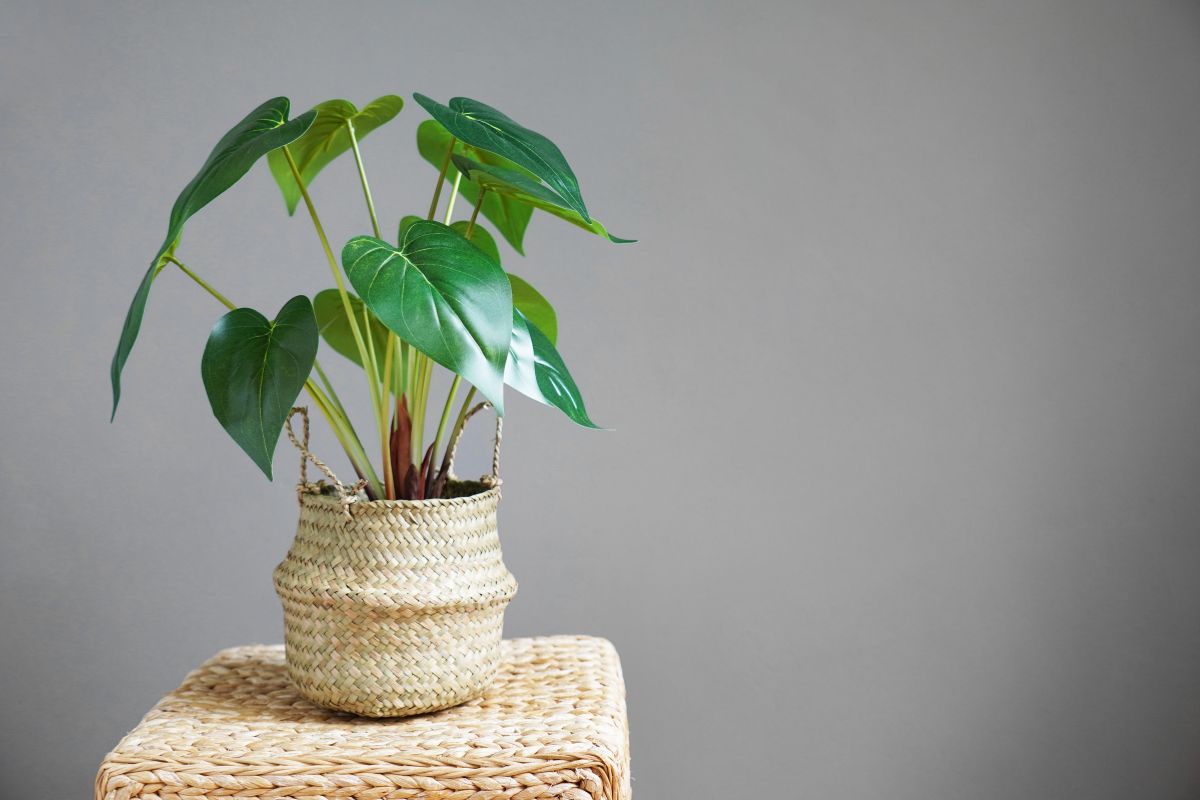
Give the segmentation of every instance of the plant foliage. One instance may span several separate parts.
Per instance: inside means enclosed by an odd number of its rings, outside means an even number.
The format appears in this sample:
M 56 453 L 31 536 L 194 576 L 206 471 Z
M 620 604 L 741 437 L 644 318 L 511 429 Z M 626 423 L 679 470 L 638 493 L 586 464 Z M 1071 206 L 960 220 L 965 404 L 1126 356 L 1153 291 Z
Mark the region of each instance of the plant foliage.
M 579 425 L 594 428 L 577 385 L 557 349 L 559 320 L 551 303 L 525 279 L 504 271 L 497 243 L 485 222 L 518 253 L 524 254 L 525 233 L 536 209 L 615 242 L 621 242 L 588 213 L 575 173 L 553 141 L 484 103 L 456 96 L 447 105 L 417 93 L 414 100 L 431 115 L 417 127 L 417 151 L 438 171 L 428 215 L 402 217 L 395 243 L 384 241 L 365 171 L 360 139 L 397 117 L 404 103 L 398 95 L 384 95 L 360 109 L 347 100 L 329 100 L 290 120 L 288 99 L 275 97 L 255 109 L 221 138 L 199 171 L 180 194 L 171 211 L 166 236 L 138 286 L 121 331 L 111 370 L 114 416 L 121 394 L 121 377 L 140 329 L 152 283 L 172 263 L 229 309 L 213 326 L 201 359 L 201 378 L 216 420 L 262 472 L 271 478 L 273 455 L 289 411 L 304 390 L 329 424 L 371 498 L 435 498 L 445 490 L 450 464 L 449 447 L 482 397 L 503 415 L 505 385 L 558 410 Z M 264 155 L 290 215 L 304 201 L 336 287 L 289 300 L 272 319 L 254 309 L 237 306 L 176 257 L 186 220 L 240 180 Z M 366 203 L 370 232 L 349 237 L 337 258 L 307 190 L 319 174 L 346 152 L 351 152 Z M 375 436 L 362 439 L 317 358 L 321 343 L 363 370 Z M 448 370 L 453 379 L 441 409 L 429 407 L 434 366 Z M 470 218 L 454 220 L 455 201 L 461 197 Z M 378 462 L 367 456 L 372 448 L 383 455 Z M 443 221 L 436 219 L 445 196 Z

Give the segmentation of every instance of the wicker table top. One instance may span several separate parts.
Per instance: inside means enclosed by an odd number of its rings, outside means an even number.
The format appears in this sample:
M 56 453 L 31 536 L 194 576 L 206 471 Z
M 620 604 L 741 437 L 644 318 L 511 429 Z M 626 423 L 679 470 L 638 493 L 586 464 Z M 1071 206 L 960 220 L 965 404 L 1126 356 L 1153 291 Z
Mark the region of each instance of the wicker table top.
M 299 697 L 287 678 L 282 645 L 226 649 L 189 675 L 181 686 L 161 700 L 103 762 L 97 778 L 96 797 L 104 800 L 226 798 L 352 798 L 356 800 L 481 800 L 555 798 L 566 800 L 625 800 L 629 799 L 628 740 L 623 680 L 616 651 L 606 640 L 587 637 L 562 636 L 504 641 L 504 665 L 484 697 L 444 712 L 391 720 L 361 718 L 316 707 Z

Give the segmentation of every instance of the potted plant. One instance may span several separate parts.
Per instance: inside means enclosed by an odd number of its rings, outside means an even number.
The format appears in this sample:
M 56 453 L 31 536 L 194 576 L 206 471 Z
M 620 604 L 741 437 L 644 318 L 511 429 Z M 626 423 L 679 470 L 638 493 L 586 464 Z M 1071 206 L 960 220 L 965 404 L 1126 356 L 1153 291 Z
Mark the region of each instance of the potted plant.
M 431 117 L 417 127 L 417 149 L 438 172 L 426 215 L 404 217 L 385 236 L 372 197 L 358 141 L 399 114 L 404 100 L 388 94 L 359 109 L 345 100 L 331 100 L 290 119 L 288 98 L 275 98 L 262 104 L 226 133 L 172 207 L 166 236 L 134 294 L 112 363 L 113 416 L 120 398 L 121 375 L 137 337 L 153 282 L 165 270 L 177 268 L 229 309 L 212 328 L 200 363 L 203 383 L 216 420 L 270 479 L 276 443 L 284 429 L 301 452 L 300 517 L 295 542 L 274 576 L 283 607 L 289 673 L 302 694 L 321 705 L 371 716 L 401 716 L 449 707 L 481 694 L 497 668 L 503 612 L 517 586 L 501 559 L 496 523 L 499 449 L 505 386 L 562 411 L 577 424 L 594 429 L 577 386 L 556 349 L 557 319 L 553 307 L 530 283 L 502 269 L 499 248 L 485 221 L 519 254 L 532 213 L 539 210 L 618 243 L 586 209 L 574 174 L 557 145 L 487 105 L 459 96 L 445 105 L 417 93 L 413 97 Z M 187 219 L 233 185 L 264 155 L 290 212 L 306 207 L 334 284 L 314 297 L 293 296 L 273 317 L 235 304 L 181 260 L 176 251 Z M 320 171 L 346 152 L 354 156 L 371 233 L 353 237 L 335 254 L 308 190 Z M 467 420 L 487 405 L 495 409 L 497 424 L 492 473 L 475 482 L 455 479 L 452 460 Z M 318 358 L 323 346 L 361 367 L 372 411 L 370 423 L 355 427 Z M 294 406 L 302 391 L 330 426 L 358 479 L 348 487 L 308 447 L 308 412 Z M 454 375 L 443 403 L 430 405 L 432 376 L 439 367 Z M 329 480 L 309 483 L 305 467 L 311 461 Z M 291 427 L 294 413 L 304 414 L 300 438 Z M 455 220 L 455 209 L 469 210 L 469 218 Z

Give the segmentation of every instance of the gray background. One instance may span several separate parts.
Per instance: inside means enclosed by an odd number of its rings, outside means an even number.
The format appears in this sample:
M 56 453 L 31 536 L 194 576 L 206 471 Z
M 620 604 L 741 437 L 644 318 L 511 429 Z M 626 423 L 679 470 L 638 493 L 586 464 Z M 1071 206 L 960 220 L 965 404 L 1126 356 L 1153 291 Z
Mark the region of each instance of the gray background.
M 613 639 L 627 669 L 638 797 L 1003 798 L 1187 798 L 1200 796 L 1200 402 L 1200 10 L 1194 2 L 845 2 L 766 4 L 191 4 L 6 4 L 0 29 L 2 242 L 3 535 L 0 540 L 0 763 L 3 798 L 85 797 L 101 755 L 192 667 L 222 646 L 281 638 L 280 612 L 269 579 L 294 530 L 293 459 L 281 443 L 276 482 L 269 485 L 210 418 L 197 363 L 218 306 L 175 272 L 157 282 L 115 425 L 108 425 L 108 363 L 128 301 L 163 232 L 170 204 L 224 130 L 267 96 L 290 94 L 297 111 L 334 96 L 362 103 L 384 92 L 474 95 L 551 135 L 571 158 L 593 212 L 639 245 L 615 247 L 544 216 L 530 225 L 527 260 L 506 259 L 558 305 L 562 349 L 606 434 L 583 431 L 535 403 L 513 398 L 506 442 L 502 533 L 507 561 L 523 586 L 507 617 L 509 635 L 583 631 Z M 239 302 L 273 312 L 290 295 L 322 289 L 331 281 L 307 218 L 287 218 L 264 166 L 190 223 L 179 255 Z M 411 101 L 398 120 L 368 137 L 363 150 L 386 225 L 426 206 L 434 177 L 411 143 L 421 110 Z M 367 228 L 350 160 L 322 174 L 314 198 L 336 243 Z M 486 445 L 479 426 L 463 471 L 482 471 Z M 360 381 L 340 367 L 334 378 L 364 408 Z M 316 447 L 342 465 L 323 430 Z

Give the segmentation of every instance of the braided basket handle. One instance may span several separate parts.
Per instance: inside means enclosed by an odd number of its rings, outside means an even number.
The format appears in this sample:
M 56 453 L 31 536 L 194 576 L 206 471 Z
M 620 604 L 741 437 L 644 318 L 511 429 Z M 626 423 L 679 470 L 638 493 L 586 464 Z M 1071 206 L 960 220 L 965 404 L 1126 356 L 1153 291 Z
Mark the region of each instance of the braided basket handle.
M 310 460 L 334 485 L 347 520 L 352 518 L 350 506 L 359 499 L 359 494 L 368 482 L 364 478 L 348 488 L 340 481 L 330 467 L 311 452 L 308 447 L 310 436 L 310 423 L 307 407 L 293 407 L 285 421 L 285 427 L 290 440 L 300 453 L 300 482 L 297 488 L 298 495 L 320 492 L 319 484 L 308 483 L 307 464 Z M 302 441 L 298 440 L 292 426 L 292 418 L 298 414 L 302 417 Z
M 469 410 L 463 419 L 463 423 L 456 431 L 448 446 L 447 452 L 448 476 L 453 477 L 453 465 L 459 443 L 469 421 L 474 415 L 485 408 L 492 408 L 492 403 L 484 401 L 478 404 Z M 491 474 L 481 477 L 481 482 L 490 486 L 499 486 L 502 482 L 499 475 L 500 465 L 500 451 L 502 438 L 503 418 L 497 414 L 492 461 Z
M 328 478 L 335 488 L 347 519 L 352 519 L 350 506 L 359 500 L 359 494 L 367 484 L 366 479 L 361 479 L 350 487 L 343 484 L 329 466 L 309 450 L 310 422 L 307 407 L 293 407 L 285 421 L 285 428 L 290 440 L 300 453 L 300 481 L 297 487 L 298 495 L 320 492 L 319 484 L 308 482 L 307 466 L 310 461 Z M 468 421 L 481 410 L 492 407 L 491 403 L 486 401 L 476 405 L 468 411 L 447 447 L 447 475 L 453 477 L 453 465 L 458 446 Z M 480 482 L 491 487 L 499 486 L 502 482 L 499 476 L 503 418 L 497 415 L 491 470 L 491 474 L 482 477 Z M 299 414 L 302 419 L 302 440 L 297 437 L 292 426 L 292 419 Z

